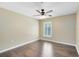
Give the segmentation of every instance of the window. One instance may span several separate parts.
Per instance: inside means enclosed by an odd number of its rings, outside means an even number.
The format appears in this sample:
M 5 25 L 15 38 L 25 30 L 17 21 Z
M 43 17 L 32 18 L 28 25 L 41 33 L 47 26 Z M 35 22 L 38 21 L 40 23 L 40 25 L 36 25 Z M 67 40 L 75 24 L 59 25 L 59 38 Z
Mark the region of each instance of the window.
M 43 36 L 46 37 L 52 37 L 52 22 L 44 22 L 43 25 Z

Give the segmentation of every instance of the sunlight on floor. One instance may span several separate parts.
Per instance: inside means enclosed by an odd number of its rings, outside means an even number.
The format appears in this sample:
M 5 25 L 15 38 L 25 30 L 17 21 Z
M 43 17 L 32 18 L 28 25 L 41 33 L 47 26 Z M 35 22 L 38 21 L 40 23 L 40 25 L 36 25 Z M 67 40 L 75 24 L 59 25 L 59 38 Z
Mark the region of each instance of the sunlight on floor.
M 42 56 L 43 57 L 47 56 L 45 57 L 51 57 L 53 54 L 53 48 L 51 44 L 46 42 L 43 44 Z

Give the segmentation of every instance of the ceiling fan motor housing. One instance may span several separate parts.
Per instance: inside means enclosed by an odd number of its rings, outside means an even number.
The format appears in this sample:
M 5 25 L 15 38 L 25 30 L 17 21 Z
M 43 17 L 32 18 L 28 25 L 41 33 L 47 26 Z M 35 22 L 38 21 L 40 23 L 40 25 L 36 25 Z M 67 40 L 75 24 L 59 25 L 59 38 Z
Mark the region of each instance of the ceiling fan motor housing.
M 44 9 L 41 9 L 42 13 L 41 11 L 41 15 L 44 15 L 45 14 Z
M 41 12 L 41 15 L 44 15 L 45 13 L 46 12 Z

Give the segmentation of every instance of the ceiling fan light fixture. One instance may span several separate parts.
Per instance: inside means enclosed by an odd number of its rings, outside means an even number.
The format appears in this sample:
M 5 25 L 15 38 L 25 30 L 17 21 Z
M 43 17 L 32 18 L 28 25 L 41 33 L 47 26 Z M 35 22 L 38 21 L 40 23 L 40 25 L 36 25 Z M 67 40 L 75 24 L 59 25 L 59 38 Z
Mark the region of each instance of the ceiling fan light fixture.
M 40 16 L 40 19 L 49 18 L 47 16 L 43 15 L 44 16 Z
M 47 17 L 44 15 L 39 17 L 42 19 Z

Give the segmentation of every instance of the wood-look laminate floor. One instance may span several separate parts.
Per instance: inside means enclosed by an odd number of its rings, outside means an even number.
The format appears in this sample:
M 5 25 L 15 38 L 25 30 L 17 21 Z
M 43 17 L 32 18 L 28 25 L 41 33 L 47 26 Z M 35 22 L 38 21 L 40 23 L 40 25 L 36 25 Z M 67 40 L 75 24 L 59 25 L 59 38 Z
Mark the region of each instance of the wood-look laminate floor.
M 75 47 L 62 44 L 56 43 L 52 42 L 54 43 L 50 42 L 44 41 L 43 40 L 39 40 L 39 41 L 34 42 L 27 45 L 22 46 L 18 48 L 14 49 L 11 50 L 0 54 L 1 57 L 77 57 L 78 55 L 76 50 Z

